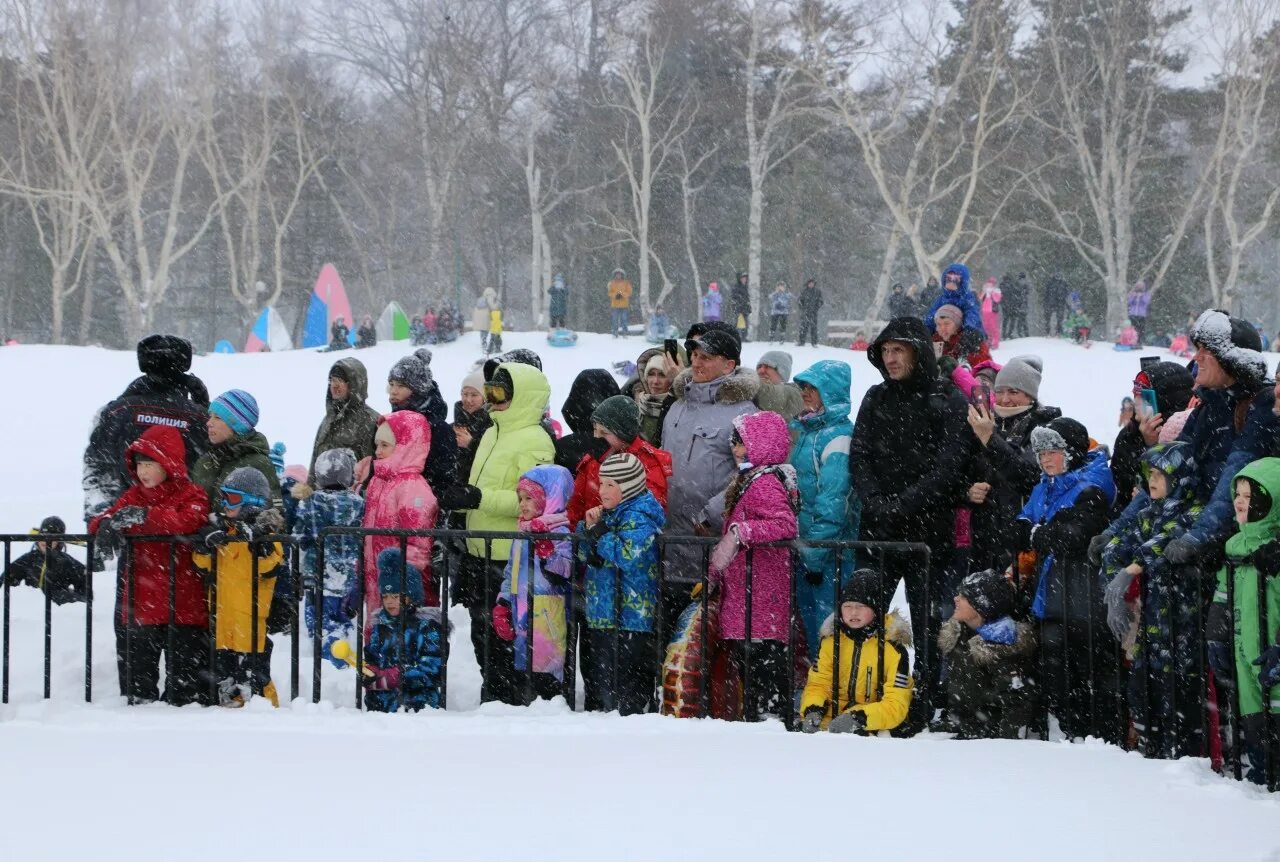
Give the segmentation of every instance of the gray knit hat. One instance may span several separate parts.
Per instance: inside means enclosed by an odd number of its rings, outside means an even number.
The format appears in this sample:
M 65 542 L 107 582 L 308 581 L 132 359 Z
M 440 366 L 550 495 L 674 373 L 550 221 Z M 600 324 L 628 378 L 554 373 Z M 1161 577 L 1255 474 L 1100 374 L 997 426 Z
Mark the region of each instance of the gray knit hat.
M 602 426 L 626 443 L 630 443 L 639 435 L 640 429 L 638 406 L 634 399 L 623 395 L 615 395 L 607 398 L 598 405 L 591 415 L 591 421 Z
M 763 354 L 757 363 L 757 367 L 764 365 L 777 371 L 784 383 L 790 381 L 793 360 L 789 353 L 779 350 L 770 350 Z
M 416 353 L 399 359 L 392 367 L 388 376 L 388 382 L 398 382 L 404 384 L 416 395 L 420 397 L 430 393 L 435 386 L 433 376 L 428 363 L 423 361 L 422 357 Z
M 317 486 L 322 489 L 331 488 L 351 488 L 355 483 L 354 473 L 356 461 L 355 454 L 350 448 L 327 449 L 317 456 L 314 472 Z
M 607 457 L 600 467 L 599 474 L 601 479 L 609 479 L 618 484 L 621 490 L 623 503 L 639 496 L 647 490 L 646 474 L 643 466 L 637 457 L 629 453 L 621 453 Z
M 935 322 L 942 319 L 949 319 L 958 327 L 963 327 L 964 318 L 963 311 L 957 306 L 953 304 L 944 304 L 938 308 L 934 316 Z
M 995 379 L 994 388 L 1011 388 L 1025 393 L 1037 401 L 1042 377 L 1043 361 L 1038 355 L 1029 354 L 1016 356 L 1009 360 L 997 374 Z
M 263 506 L 247 505 L 241 507 L 242 514 L 247 510 L 251 510 L 263 508 L 270 506 L 271 500 L 270 486 L 266 477 L 260 470 L 252 467 L 239 467 L 232 471 L 223 481 L 220 486 L 220 491 L 232 491 L 252 496 L 264 501 Z

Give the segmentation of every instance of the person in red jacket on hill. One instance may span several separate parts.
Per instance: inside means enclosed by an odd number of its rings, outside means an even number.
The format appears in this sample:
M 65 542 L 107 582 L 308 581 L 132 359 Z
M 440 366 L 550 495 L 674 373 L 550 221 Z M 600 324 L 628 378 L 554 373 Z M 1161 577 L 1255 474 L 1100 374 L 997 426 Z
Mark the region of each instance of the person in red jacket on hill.
M 638 407 L 634 399 L 620 394 L 603 400 L 592 413 L 591 417 L 596 437 L 608 445 L 608 449 L 598 458 L 590 451 L 582 457 L 575 471 L 574 489 L 566 511 L 573 529 L 584 518 L 586 511 L 601 504 L 599 492 L 599 471 L 601 463 L 612 454 L 627 453 L 635 455 L 645 469 L 647 486 L 664 510 L 667 506 L 667 484 L 672 471 L 670 454 L 651 445 L 640 436 L 640 420 Z
M 208 526 L 209 505 L 207 493 L 188 479 L 185 445 L 179 430 L 157 424 L 126 448 L 125 459 L 133 484 L 100 515 L 89 521 L 89 533 L 95 537 L 95 549 L 102 557 L 119 556 L 116 622 L 116 647 L 121 693 L 131 704 L 152 702 L 161 698 L 158 687 L 161 654 L 169 649 L 164 699 L 172 705 L 207 702 L 208 611 L 205 587 L 192 564 L 190 544 L 158 541 L 127 543 L 125 535 L 189 536 Z

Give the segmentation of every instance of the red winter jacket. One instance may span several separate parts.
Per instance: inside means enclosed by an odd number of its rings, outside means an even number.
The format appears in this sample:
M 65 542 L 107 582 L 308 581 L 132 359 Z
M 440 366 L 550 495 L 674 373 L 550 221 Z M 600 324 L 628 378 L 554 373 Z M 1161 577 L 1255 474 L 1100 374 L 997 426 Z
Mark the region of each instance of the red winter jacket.
M 588 453 L 580 461 L 576 467 L 574 488 L 566 512 L 573 530 L 584 517 L 586 511 L 601 504 L 599 492 L 599 474 L 600 462 Z M 647 486 L 665 511 L 667 507 L 667 491 L 668 479 L 672 474 L 671 455 L 667 451 L 656 448 L 638 435 L 624 452 L 635 455 L 645 467 Z
M 184 443 L 179 430 L 166 426 L 152 426 L 126 449 L 125 458 L 133 483 L 105 512 L 89 521 L 89 534 L 96 534 L 103 520 L 126 506 L 140 506 L 148 511 L 144 522 L 123 532 L 140 535 L 192 535 L 208 522 L 209 502 L 204 491 L 188 479 Z M 170 578 L 169 573 L 170 542 L 137 542 L 132 544 L 132 565 L 120 567 L 118 574 L 117 604 L 120 622 L 126 625 L 131 620 L 138 625 L 166 625 L 169 621 Z M 181 625 L 208 627 L 208 612 L 205 588 L 192 563 L 190 544 L 174 544 L 174 623 Z M 167 480 L 154 488 L 145 488 L 138 481 L 133 459 L 136 453 L 158 462 L 168 475 Z

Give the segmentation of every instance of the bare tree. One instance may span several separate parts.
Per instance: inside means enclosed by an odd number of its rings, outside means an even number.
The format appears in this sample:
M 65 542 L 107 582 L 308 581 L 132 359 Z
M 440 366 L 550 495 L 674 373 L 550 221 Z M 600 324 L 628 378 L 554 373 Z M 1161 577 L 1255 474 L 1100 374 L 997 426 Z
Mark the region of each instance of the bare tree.
M 1231 14 L 1222 16 L 1215 23 L 1224 29 L 1221 60 L 1220 87 L 1221 105 L 1218 132 L 1208 169 L 1211 189 L 1202 220 L 1207 270 L 1213 301 L 1217 307 L 1232 309 L 1246 251 L 1265 235 L 1280 198 L 1280 179 L 1275 164 L 1266 158 L 1266 147 L 1280 132 L 1279 114 L 1273 88 L 1280 70 L 1280 4 L 1274 0 L 1235 0 Z
M 646 26 L 633 44 L 617 33 L 613 34 L 614 56 L 622 55 L 612 67 L 615 84 L 605 98 L 605 108 L 618 118 L 611 144 L 621 175 L 618 179 L 627 198 L 624 212 L 609 211 L 605 227 L 621 241 L 635 245 L 638 253 L 640 303 L 646 322 L 652 311 L 650 277 L 652 263 L 657 263 L 663 280 L 664 296 L 670 292 L 669 281 L 651 240 L 651 217 L 654 186 L 666 171 L 668 159 L 679 150 L 681 140 L 689 131 L 697 111 L 692 100 L 677 93 L 663 75 L 670 35 L 655 33 Z
M 930 0 L 897 18 L 870 18 L 854 24 L 835 18 L 825 34 L 813 43 L 821 61 L 815 71 L 826 91 L 829 116 L 853 136 L 879 198 L 891 217 L 890 248 L 906 241 L 922 281 L 939 271 L 946 260 L 965 260 L 984 244 L 1016 188 L 1016 182 L 998 183 L 995 176 L 1016 142 L 1015 128 L 1025 117 L 1029 97 L 1013 73 L 1014 25 L 1022 13 L 1021 3 L 979 0 L 968 5 L 968 37 L 948 54 L 940 34 L 948 5 L 941 0 Z M 893 263 L 886 255 L 866 317 L 875 319 L 888 293 Z
M 680 161 L 680 183 L 683 223 L 684 244 L 689 263 L 693 289 L 697 303 L 695 307 L 695 315 L 700 313 L 703 285 L 694 245 L 694 227 L 697 223 L 696 212 L 698 196 L 705 186 L 707 180 L 695 185 L 693 180 L 704 164 L 718 152 L 720 145 L 716 144 L 706 149 L 695 159 L 691 160 L 685 143 L 682 139 L 677 150 Z M 656 304 L 662 304 L 667 298 L 669 291 L 665 289 L 659 296 Z

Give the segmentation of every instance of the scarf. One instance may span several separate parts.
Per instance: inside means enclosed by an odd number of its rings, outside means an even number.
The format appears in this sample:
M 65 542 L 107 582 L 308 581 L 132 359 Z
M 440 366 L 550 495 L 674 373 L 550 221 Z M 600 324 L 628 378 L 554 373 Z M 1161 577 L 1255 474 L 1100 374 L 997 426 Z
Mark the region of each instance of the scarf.
M 644 391 L 640 391 L 633 395 L 641 414 L 649 417 L 656 418 L 660 416 L 668 395 L 654 395 Z
M 737 503 L 753 482 L 765 475 L 774 475 L 783 486 L 793 513 L 798 515 L 800 508 L 800 500 L 796 472 L 793 466 L 789 464 L 766 465 L 761 467 L 755 467 L 744 461 L 739 472 L 732 481 L 726 491 L 725 498 L 725 521 L 728 522 Z

